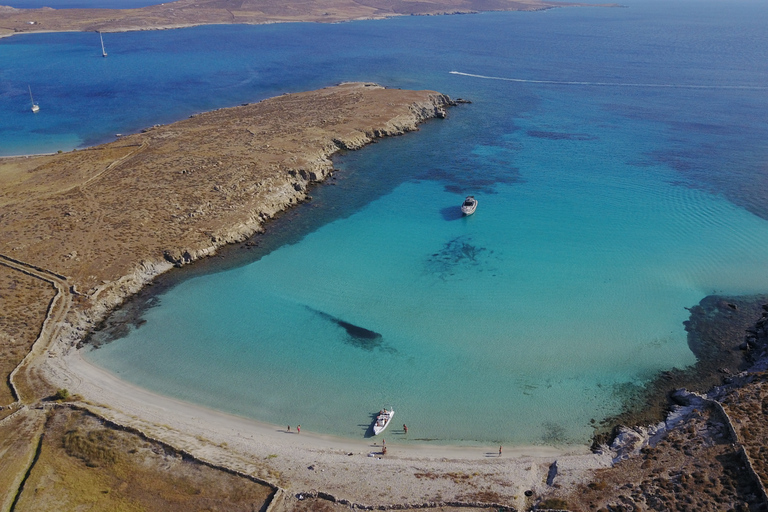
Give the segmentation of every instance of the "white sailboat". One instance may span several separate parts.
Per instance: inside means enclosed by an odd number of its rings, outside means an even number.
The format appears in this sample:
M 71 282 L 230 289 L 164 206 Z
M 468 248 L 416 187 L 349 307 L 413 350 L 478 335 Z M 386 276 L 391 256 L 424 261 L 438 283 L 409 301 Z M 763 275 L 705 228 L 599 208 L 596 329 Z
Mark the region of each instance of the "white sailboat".
M 105 50 L 102 33 L 100 32 L 99 32 L 102 50 L 102 57 L 107 57 L 107 53 Z
M 29 93 L 30 93 L 31 105 L 31 109 L 33 113 L 37 113 L 39 110 L 39 105 L 34 102 L 31 91 L 31 86 L 28 85 Z

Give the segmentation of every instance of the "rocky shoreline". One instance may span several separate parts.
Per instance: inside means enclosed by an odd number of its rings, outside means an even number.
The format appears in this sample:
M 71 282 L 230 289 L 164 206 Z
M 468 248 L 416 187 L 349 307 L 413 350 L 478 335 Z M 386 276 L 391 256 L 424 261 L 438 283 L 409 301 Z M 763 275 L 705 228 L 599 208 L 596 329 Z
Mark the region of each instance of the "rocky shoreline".
M 42 168 L 66 168 L 81 174 L 85 165 L 103 163 L 94 154 L 109 154 L 107 169 L 78 185 L 80 190 L 99 187 L 100 202 L 116 208 L 122 186 L 101 186 L 111 180 L 142 189 L 137 195 L 162 186 L 161 197 L 130 200 L 124 208 L 148 212 L 156 231 L 146 243 L 137 246 L 123 240 L 141 238 L 148 219 L 113 211 L 109 215 L 124 217 L 117 221 L 123 229 L 117 241 L 123 257 L 106 272 L 99 268 L 101 261 L 85 261 L 84 248 L 67 239 L 69 233 L 61 228 L 61 209 L 67 219 L 76 218 L 71 229 L 78 229 L 95 213 L 78 211 L 79 203 L 68 197 L 46 197 L 43 204 L 25 202 L 36 214 L 50 217 L 51 226 L 59 226 L 55 233 L 39 234 L 39 224 L 28 234 L 45 242 L 21 248 L 20 240 L 8 235 L 1 253 L 47 268 L 56 268 L 68 277 L 77 303 L 69 314 L 68 344 L 79 341 L 112 310 L 164 272 L 215 254 L 222 246 L 242 242 L 263 229 L 263 224 L 280 212 L 306 200 L 310 186 L 326 179 L 334 171 L 330 157 L 339 151 L 359 149 L 378 138 L 401 135 L 418 129 L 419 124 L 429 119 L 446 117 L 446 109 L 455 103 L 446 96 L 435 92 L 416 93 L 386 89 L 373 84 L 352 83 L 309 93 L 286 95 L 256 104 L 208 112 L 171 125 L 154 127 L 105 145 L 60 155 L 25 159 L 24 164 L 33 168 L 38 158 Z M 280 143 L 281 131 L 295 141 L 299 135 L 299 127 L 265 126 L 250 122 L 251 117 L 266 109 L 269 116 L 282 108 L 300 108 L 286 103 L 334 103 L 341 100 L 342 114 L 363 104 L 368 119 L 375 117 L 367 111 L 374 104 L 385 107 L 400 95 L 408 98 L 391 115 L 359 124 L 329 111 L 333 120 L 342 122 L 330 132 L 322 133 L 329 120 L 307 121 L 312 132 L 307 143 L 291 151 Z M 17 228 L 32 223 L 32 214 L 19 207 L 6 224 Z M 140 183 L 137 174 L 149 176 L 163 173 L 157 184 Z M 196 144 L 195 136 L 210 138 L 208 144 Z M 177 212 L 168 216 L 167 200 Z M 64 259 L 65 267 L 50 260 Z M 97 197 L 95 191 L 80 196 Z M 105 192 L 114 196 L 104 201 Z M 256 153 L 261 161 L 253 160 Z
M 511 2 L 490 2 L 482 0 L 433 0 L 394 3 L 384 0 L 322 0 L 309 3 L 292 1 L 218 0 L 178 0 L 134 9 L 20 9 L 0 5 L 0 37 L 21 33 L 40 32 L 83 31 L 116 32 L 182 28 L 208 24 L 258 24 L 296 22 L 336 23 L 355 20 L 382 19 L 396 16 L 466 14 L 482 11 L 535 11 L 574 5 L 589 5 L 537 0 L 518 0 Z
M 690 318 L 684 323 L 688 336 L 688 345 L 698 360 L 693 366 L 683 369 L 675 368 L 662 372 L 642 389 L 636 389 L 631 396 L 626 397 L 627 404 L 622 412 L 601 422 L 596 427 L 593 447 L 608 443 L 616 436 L 618 427 L 625 425 L 652 425 L 665 420 L 674 405 L 673 394 L 676 390 L 685 389 L 705 394 L 718 386 L 728 383 L 733 376 L 754 367 L 762 356 L 755 343 L 748 344 L 750 330 L 754 331 L 754 321 L 764 312 L 763 305 L 768 302 L 768 295 L 740 296 L 726 296 L 710 295 L 701 300 L 699 304 L 689 308 Z
M 611 469 L 597 470 L 591 483 L 566 490 L 553 488 L 540 502 L 550 501 L 565 504 L 569 510 L 694 510 L 699 511 L 746 510 L 768 510 L 768 467 L 764 445 L 768 432 L 766 419 L 768 398 L 768 295 L 746 297 L 706 297 L 692 312 L 692 323 L 701 322 L 709 325 L 696 327 L 698 334 L 720 332 L 720 349 L 709 343 L 708 350 L 723 354 L 728 349 L 742 356 L 742 371 L 731 373 L 724 366 L 716 371 L 721 384 L 698 392 L 677 388 L 668 393 L 669 407 L 662 421 L 642 426 L 618 426 L 614 430 L 611 442 L 595 449 L 609 453 L 614 457 Z M 751 321 L 732 314 L 747 309 Z

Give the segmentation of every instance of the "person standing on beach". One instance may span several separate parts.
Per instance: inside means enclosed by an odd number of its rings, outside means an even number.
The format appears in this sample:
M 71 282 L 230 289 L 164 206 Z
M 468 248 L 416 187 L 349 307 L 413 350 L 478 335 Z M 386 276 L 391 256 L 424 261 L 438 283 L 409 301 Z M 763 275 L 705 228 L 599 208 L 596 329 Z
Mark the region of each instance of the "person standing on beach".
M 500 444 L 499 449 L 499 457 L 503 456 L 502 455 L 502 447 Z
M 291 430 L 291 428 L 289 424 L 287 427 L 287 431 L 290 432 Z
M 297 433 L 300 434 L 300 425 L 298 425 L 297 428 Z
M 406 424 L 403 424 L 403 429 L 405 434 L 409 433 L 408 432 L 408 428 Z

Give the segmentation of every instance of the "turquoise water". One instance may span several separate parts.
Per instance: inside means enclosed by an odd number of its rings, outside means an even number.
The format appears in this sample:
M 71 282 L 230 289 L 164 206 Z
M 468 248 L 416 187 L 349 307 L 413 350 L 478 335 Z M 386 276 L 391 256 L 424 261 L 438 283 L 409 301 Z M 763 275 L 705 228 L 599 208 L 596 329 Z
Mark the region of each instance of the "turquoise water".
M 74 147 L 201 111 L 348 80 L 370 80 L 398 87 L 434 89 L 474 101 L 451 110 L 448 120 L 427 122 L 419 133 L 388 140 L 339 158 L 339 185 L 319 188 L 295 223 L 303 225 L 300 235 L 249 265 L 184 281 L 160 297 L 159 305 L 145 312 L 146 324 L 86 357 L 127 380 L 181 398 L 281 425 L 300 423 L 305 429 L 362 438 L 379 407 L 393 405 L 397 421 L 409 424 L 409 441 L 586 444 L 595 421 L 620 410 L 623 397 L 662 370 L 694 363 L 682 324 L 689 308 L 710 293 L 750 293 L 768 290 L 768 198 L 764 188 L 768 150 L 767 37 L 761 22 L 768 9 L 762 2 L 683 2 L 636 2 L 627 9 L 583 9 L 400 19 L 332 25 L 219 26 L 149 33 L 113 34 L 108 60 L 93 55 L 92 34 L 56 34 L 16 37 L 0 42 L 0 105 L 11 114 L 0 119 L 3 154 Z M 61 84 L 43 81 L 21 58 L 26 54 L 48 72 L 78 69 Z M 477 213 L 467 219 L 457 215 L 458 204 L 470 192 L 480 200 Z M 33 117 L 24 102 L 26 81 L 31 81 L 42 112 Z

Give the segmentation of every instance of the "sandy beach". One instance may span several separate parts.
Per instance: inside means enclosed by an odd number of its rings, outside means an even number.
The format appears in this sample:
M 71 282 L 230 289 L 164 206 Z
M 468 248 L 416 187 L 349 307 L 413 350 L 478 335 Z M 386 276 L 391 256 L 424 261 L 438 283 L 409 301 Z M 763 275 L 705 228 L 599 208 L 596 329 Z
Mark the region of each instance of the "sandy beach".
M 380 436 L 360 440 L 344 439 L 312 433 L 311 418 L 305 418 L 299 435 L 294 424 L 288 432 L 287 426 L 275 426 L 223 413 L 153 393 L 127 383 L 86 361 L 79 350 L 69 349 L 67 353 L 48 358 L 43 368 L 47 378 L 81 397 L 79 401 L 90 410 L 118 424 L 137 429 L 149 437 L 171 445 L 207 462 L 253 475 L 289 491 L 291 495 L 321 491 L 354 504 L 369 506 L 384 502 L 393 505 L 412 505 L 446 501 L 480 502 L 474 495 L 482 489 L 494 493 L 500 504 L 512 504 L 521 510 L 525 505 L 525 491 L 531 490 L 538 495 L 545 490 L 547 475 L 553 462 L 557 461 L 559 482 L 564 486 L 587 481 L 593 470 L 611 466 L 612 453 L 597 455 L 580 446 L 561 450 L 550 447 L 505 447 L 500 458 L 497 446 L 445 446 L 397 444 L 396 425 Z M 453 475 L 473 475 L 466 482 L 449 476 Z M 386 441 L 387 453 L 382 455 L 382 439 Z M 434 478 L 424 478 L 425 474 L 438 475 Z

